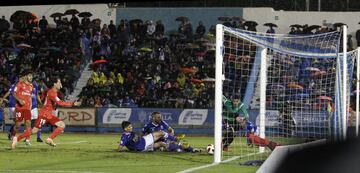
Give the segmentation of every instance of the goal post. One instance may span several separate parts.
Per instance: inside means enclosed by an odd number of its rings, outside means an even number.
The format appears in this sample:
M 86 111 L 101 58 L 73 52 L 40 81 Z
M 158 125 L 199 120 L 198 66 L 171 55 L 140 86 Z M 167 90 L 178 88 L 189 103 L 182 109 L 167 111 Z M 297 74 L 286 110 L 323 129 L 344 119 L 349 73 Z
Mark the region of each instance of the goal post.
M 215 146 L 214 162 L 219 163 L 227 159 L 239 158 L 244 161 L 251 160 L 264 160 L 274 148 L 273 144 L 285 145 L 300 144 L 322 139 L 328 139 L 332 135 L 338 135 L 330 138 L 345 139 L 346 135 L 348 113 L 346 108 L 349 103 L 349 89 L 352 78 L 349 74 L 354 67 L 348 68 L 348 63 L 353 64 L 354 53 L 342 53 L 342 57 L 349 57 L 340 59 L 340 52 L 346 50 L 346 27 L 341 32 L 337 31 L 319 34 L 305 35 L 271 34 L 241 30 L 217 24 L 216 29 L 215 114 L 214 142 Z M 342 33 L 345 44 L 340 46 Z M 236 116 L 245 117 L 237 120 Z M 228 103 L 223 102 L 223 96 Z M 238 111 L 244 108 L 248 111 Z M 225 150 L 224 145 L 230 147 Z M 235 102 L 239 99 L 240 103 Z

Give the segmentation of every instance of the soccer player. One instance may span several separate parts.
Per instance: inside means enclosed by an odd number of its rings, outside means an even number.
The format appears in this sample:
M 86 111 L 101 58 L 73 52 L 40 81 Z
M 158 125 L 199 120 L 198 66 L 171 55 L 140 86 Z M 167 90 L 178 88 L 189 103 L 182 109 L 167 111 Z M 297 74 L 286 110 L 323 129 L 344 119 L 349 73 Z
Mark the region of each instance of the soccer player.
M 4 100 L 5 102 L 6 100 L 6 98 L 9 97 L 8 104 L 9 102 L 9 119 L 14 121 L 15 123 L 15 115 L 14 117 L 16 101 L 13 95 L 15 87 L 17 83 L 17 79 L 10 87 L 9 91 L 0 99 L 0 105 L 2 105 Z M 13 130 L 15 125 L 14 123 L 10 128 L 8 135 L 8 139 L 11 140 L 16 134 L 17 133 Z M 17 128 L 19 128 L 18 126 Z
M 15 149 L 14 143 L 16 143 L 23 138 L 31 134 L 31 97 L 33 88 L 32 81 L 33 76 L 31 71 L 29 70 L 24 70 L 22 74 L 22 80 L 19 80 L 15 87 L 13 95 L 16 100 L 15 113 L 15 125 L 13 129 L 14 133 L 16 134 L 23 120 L 25 121 L 25 128 L 24 132 L 17 137 L 15 135 L 13 138 L 13 142 L 11 146 L 12 149 Z
M 166 132 L 162 131 L 153 132 L 142 137 L 141 137 L 137 135 L 133 132 L 133 127 L 130 121 L 124 121 L 122 122 L 122 126 L 123 132 L 121 138 L 120 143 L 118 147 L 118 151 L 121 152 L 126 150 L 125 147 L 129 150 L 132 151 L 154 151 L 154 149 L 157 149 L 161 147 L 165 147 L 166 143 L 162 141 L 156 142 L 157 141 L 161 138 L 172 141 L 178 141 L 182 138 L 177 138 Z
M 40 98 L 38 85 L 34 80 L 33 84 L 34 88 L 32 94 L 32 100 L 31 115 L 32 113 L 31 122 L 31 123 L 33 127 L 36 120 L 38 117 L 38 102 L 40 107 L 41 105 L 42 107 L 42 103 Z M 39 129 L 39 131 L 37 133 L 37 142 L 43 142 L 41 138 L 41 129 Z M 27 139 L 28 143 L 30 139 L 28 137 Z
M 274 150 L 275 148 L 278 144 L 274 142 L 267 140 L 269 139 L 264 139 L 258 136 L 257 126 L 252 124 L 250 121 L 245 121 L 246 129 L 247 130 L 246 134 L 248 145 L 253 145 L 265 147 L 265 146 L 269 148 L 270 150 Z
M 248 119 L 249 116 L 246 109 L 245 110 L 244 104 L 240 102 L 239 96 L 235 96 L 233 100 L 231 101 L 223 95 L 223 103 L 226 109 L 223 114 L 223 122 L 224 136 L 222 140 L 223 145 L 223 149 L 224 151 L 228 151 L 228 149 L 229 145 L 233 142 L 235 134 L 235 131 L 237 131 L 240 129 L 241 125 L 240 123 L 245 120 Z M 240 117 L 239 113 L 242 112 L 244 117 Z
M 146 124 L 145 125 L 142 130 L 143 135 L 145 135 L 158 131 L 164 131 L 174 136 L 175 132 L 173 128 L 161 118 L 161 113 L 159 112 L 153 112 L 151 115 L 151 121 L 150 121 Z M 187 152 L 198 152 L 199 150 L 192 147 L 186 142 L 180 142 L 180 143 L 172 141 L 167 141 L 163 138 L 161 138 L 157 141 L 155 142 L 161 141 L 166 143 L 166 147 L 165 147 L 167 151 Z M 186 136 L 182 134 L 181 137 L 183 138 Z
M 223 128 L 225 128 L 225 135 L 222 141 L 223 143 L 223 149 L 224 151 L 228 151 L 228 146 L 233 142 L 235 134 L 234 134 L 236 129 L 237 132 L 239 129 L 243 129 L 246 127 L 247 132 L 246 133 L 247 141 L 248 145 L 266 146 L 273 150 L 277 145 L 276 143 L 260 137 L 256 134 L 258 128 L 249 121 L 248 120 L 249 116 L 247 111 L 244 106 L 244 104 L 240 102 L 239 97 L 237 96 L 231 101 L 224 96 L 223 97 L 223 101 L 226 108 L 226 112 L 225 112 L 223 120 Z M 242 112 L 244 117 L 240 117 L 239 113 Z
M 39 116 L 35 122 L 34 128 L 32 129 L 32 133 L 37 133 L 40 128 L 45 124 L 48 123 L 57 127 L 45 142 L 47 144 L 54 147 L 57 145 L 53 142 L 53 139 L 57 137 L 60 133 L 62 133 L 65 127 L 65 126 L 64 122 L 60 120 L 57 116 L 53 115 L 53 111 L 55 106 L 57 105 L 62 106 L 69 106 L 67 107 L 76 106 L 80 106 L 82 102 L 75 101 L 77 102 L 66 102 L 62 101 L 57 97 L 57 93 L 62 87 L 62 85 L 60 79 L 56 77 L 52 77 L 49 82 L 50 82 L 51 89 L 48 90 L 46 96 L 44 104 L 41 110 L 40 111 Z M 18 140 L 13 140 L 12 148 L 15 148 Z
M 62 133 L 65 127 L 65 123 L 58 118 L 57 115 L 54 115 L 54 112 L 56 105 L 69 107 L 76 106 L 80 106 L 81 102 L 78 101 L 74 102 L 65 102 L 59 99 L 57 95 L 58 91 L 62 88 L 62 84 L 60 79 L 56 77 L 52 77 L 50 80 L 49 88 L 51 89 L 47 90 L 44 105 L 40 112 L 40 116 L 36 119 L 34 127 L 32 131 L 32 133 L 37 133 L 41 128 L 41 127 L 47 123 L 57 127 L 53 132 L 47 139 L 45 143 L 51 146 L 56 146 L 56 145 L 53 141 L 53 139 L 57 137 L 60 133 Z

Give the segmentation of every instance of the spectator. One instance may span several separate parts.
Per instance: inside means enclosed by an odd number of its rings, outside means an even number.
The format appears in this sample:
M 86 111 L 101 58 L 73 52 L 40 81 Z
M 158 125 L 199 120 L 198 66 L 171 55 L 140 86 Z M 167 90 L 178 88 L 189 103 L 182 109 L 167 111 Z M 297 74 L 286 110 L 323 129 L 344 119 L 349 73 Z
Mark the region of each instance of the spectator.
M 2 33 L 8 31 L 10 27 L 10 23 L 5 19 L 5 16 L 2 16 L 1 20 L 0 18 L 0 35 L 1 37 Z
M 109 23 L 108 28 L 110 33 L 111 39 L 114 35 L 115 33 L 116 35 L 116 27 L 113 22 L 113 20 L 110 20 L 110 25 Z
M 73 32 L 76 32 L 80 25 L 80 23 L 78 17 L 77 18 L 75 14 L 72 14 L 72 18 L 70 20 L 70 24 Z
M 199 25 L 197 26 L 196 33 L 198 35 L 198 39 L 199 38 L 203 37 L 206 31 L 206 30 L 205 26 L 204 26 L 202 21 L 199 21 Z
M 44 32 L 48 25 L 48 22 L 45 17 L 46 16 L 42 16 L 42 18 L 39 22 L 39 27 L 41 32 Z
M 165 29 L 164 25 L 163 25 L 161 20 L 158 20 L 156 23 L 155 33 L 160 34 L 162 34 L 163 35 L 165 31 Z

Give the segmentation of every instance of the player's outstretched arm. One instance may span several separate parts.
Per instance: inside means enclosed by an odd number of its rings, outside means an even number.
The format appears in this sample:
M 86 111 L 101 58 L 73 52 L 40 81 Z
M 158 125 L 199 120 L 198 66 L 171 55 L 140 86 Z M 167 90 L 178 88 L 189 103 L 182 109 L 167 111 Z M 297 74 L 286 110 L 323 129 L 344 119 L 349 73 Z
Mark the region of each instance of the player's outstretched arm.
M 174 129 L 170 127 L 167 129 L 170 134 L 173 135 L 175 134 Z

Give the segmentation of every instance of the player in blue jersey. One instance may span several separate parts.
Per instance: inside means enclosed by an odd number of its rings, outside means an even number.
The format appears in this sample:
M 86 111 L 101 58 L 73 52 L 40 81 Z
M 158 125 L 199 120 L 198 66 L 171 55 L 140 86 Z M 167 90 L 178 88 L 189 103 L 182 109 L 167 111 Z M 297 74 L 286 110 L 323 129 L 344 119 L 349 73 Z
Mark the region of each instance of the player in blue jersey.
M 163 131 L 153 132 L 144 136 L 141 137 L 137 135 L 133 132 L 133 127 L 130 121 L 123 121 L 122 123 L 122 127 L 123 131 L 118 149 L 119 152 L 126 151 L 126 148 L 131 151 L 155 151 L 153 150 L 161 147 L 165 147 L 166 143 L 161 141 L 157 142 L 155 142 L 159 140 L 157 139 L 163 138 L 167 140 L 174 141 L 178 141 L 182 138 L 175 137 L 168 133 Z
M 5 102 L 6 100 L 6 98 L 9 97 L 8 104 L 9 102 L 9 119 L 14 121 L 15 123 L 15 118 L 14 114 L 15 110 L 16 101 L 13 95 L 15 87 L 18 81 L 19 80 L 15 80 L 15 81 L 10 87 L 10 88 L 6 94 L 0 100 L 0 105 L 2 105 L 4 100 Z M 10 128 L 8 135 L 8 139 L 11 140 L 12 140 L 12 137 L 16 135 L 16 133 L 13 129 L 15 125 L 14 123 Z
M 40 107 L 42 106 L 42 102 L 40 98 L 38 85 L 35 81 L 32 83 L 34 88 L 32 94 L 32 98 L 31 115 L 31 121 L 32 127 L 34 126 L 35 122 L 38 117 L 38 103 Z M 43 142 L 41 138 L 41 129 L 39 129 L 39 131 L 37 133 L 37 142 Z M 26 140 L 28 143 L 30 139 L 28 138 Z
M 146 124 L 145 125 L 142 130 L 143 135 L 146 135 L 152 133 L 152 132 L 163 131 L 170 133 L 172 135 L 176 134 L 175 133 L 174 129 L 167 123 L 161 118 L 161 113 L 159 112 L 153 112 L 151 115 L 151 121 L 150 121 Z M 180 142 L 168 141 L 163 138 L 161 138 L 157 141 L 161 141 L 166 143 L 166 145 L 165 150 L 169 151 L 184 152 L 197 152 L 201 151 L 199 149 L 195 149 L 186 142 Z M 180 135 L 183 137 L 185 137 L 185 135 Z M 165 149 L 160 148 L 160 149 L 164 150 Z

